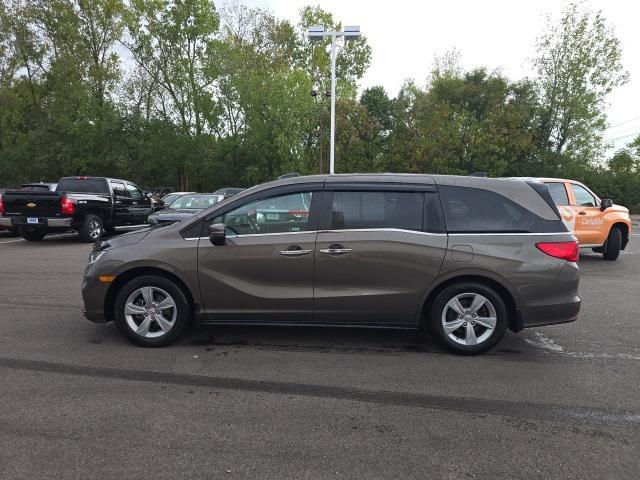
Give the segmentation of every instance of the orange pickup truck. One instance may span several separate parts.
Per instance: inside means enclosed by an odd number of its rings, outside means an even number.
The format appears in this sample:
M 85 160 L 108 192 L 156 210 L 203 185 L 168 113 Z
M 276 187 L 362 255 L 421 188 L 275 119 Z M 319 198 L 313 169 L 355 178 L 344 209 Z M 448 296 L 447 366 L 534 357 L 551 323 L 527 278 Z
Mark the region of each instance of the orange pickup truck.
M 609 199 L 601 199 L 582 183 L 572 180 L 548 178 L 537 178 L 532 180 L 546 184 L 567 228 L 575 234 L 581 248 L 592 248 L 594 252 L 603 254 L 604 259 L 611 260 L 616 260 L 629 241 L 632 225 L 628 209 L 622 206 L 616 205 Z

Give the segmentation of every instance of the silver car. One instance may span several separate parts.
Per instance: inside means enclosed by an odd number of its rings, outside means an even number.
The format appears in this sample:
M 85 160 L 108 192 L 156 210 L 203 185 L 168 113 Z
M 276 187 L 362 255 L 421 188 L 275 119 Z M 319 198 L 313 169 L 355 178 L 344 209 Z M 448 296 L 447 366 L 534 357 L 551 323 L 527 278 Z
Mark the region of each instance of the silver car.
M 277 324 L 424 328 L 450 350 L 462 354 L 477 354 L 492 348 L 508 329 L 517 332 L 527 327 L 575 321 L 579 313 L 577 243 L 563 224 L 545 186 L 531 182 L 455 176 L 380 174 L 294 177 L 249 188 L 177 224 L 122 235 L 99 243 L 91 253 L 82 288 L 86 318 L 96 322 L 114 321 L 128 339 L 142 346 L 161 346 L 176 340 L 192 321 L 217 324 Z

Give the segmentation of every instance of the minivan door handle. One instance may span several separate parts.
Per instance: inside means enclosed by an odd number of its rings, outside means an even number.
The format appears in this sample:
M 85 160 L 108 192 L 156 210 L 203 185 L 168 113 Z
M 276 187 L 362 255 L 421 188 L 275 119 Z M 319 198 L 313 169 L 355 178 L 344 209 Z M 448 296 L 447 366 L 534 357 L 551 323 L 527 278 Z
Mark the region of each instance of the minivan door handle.
M 584 211 L 580 211 L 578 212 L 579 214 L 580 215 L 586 215 L 586 211 L 582 210 Z
M 328 247 L 328 248 L 318 250 L 323 254 L 330 255 L 342 255 L 350 253 L 353 250 L 349 248 L 344 248 L 342 245 L 338 244 L 333 244 Z
M 312 251 L 309 249 L 303 249 L 299 246 L 295 245 L 291 245 L 293 246 L 288 247 L 288 249 L 280 251 L 280 254 L 284 256 L 301 256 L 309 254 Z

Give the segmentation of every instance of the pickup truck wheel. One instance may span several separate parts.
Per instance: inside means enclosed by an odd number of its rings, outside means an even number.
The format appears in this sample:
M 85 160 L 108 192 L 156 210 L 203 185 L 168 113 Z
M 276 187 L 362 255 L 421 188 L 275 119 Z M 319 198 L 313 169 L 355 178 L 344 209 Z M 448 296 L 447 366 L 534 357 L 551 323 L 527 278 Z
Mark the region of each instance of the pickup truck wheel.
M 177 339 L 189 323 L 191 316 L 191 310 L 187 299 L 182 289 L 165 277 L 153 275 L 145 275 L 131 280 L 122 287 L 116 296 L 115 307 L 115 322 L 122 333 L 132 342 L 138 345 L 148 347 L 157 347 L 166 345 Z
M 32 229 L 28 227 L 21 227 L 19 230 L 20 235 L 27 241 L 39 241 L 43 240 L 46 235 L 46 230 L 36 229 Z
M 604 246 L 603 258 L 606 260 L 616 260 L 619 256 L 621 248 L 622 242 L 622 231 L 618 228 L 614 227 L 610 231 Z
M 87 243 L 93 243 L 98 242 L 101 238 L 104 232 L 103 225 L 101 220 L 98 216 L 89 214 L 85 218 L 79 231 L 81 241 Z

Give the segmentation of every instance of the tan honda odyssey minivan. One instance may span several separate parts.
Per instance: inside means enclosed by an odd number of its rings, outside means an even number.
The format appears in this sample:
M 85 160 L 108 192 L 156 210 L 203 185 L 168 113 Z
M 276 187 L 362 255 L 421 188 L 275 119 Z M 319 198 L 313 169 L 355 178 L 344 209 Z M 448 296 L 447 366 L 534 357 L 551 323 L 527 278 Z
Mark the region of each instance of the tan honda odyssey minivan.
M 576 239 L 566 229 L 545 186 L 535 182 L 454 176 L 391 174 L 362 175 L 356 174 L 288 178 L 247 189 L 181 222 L 118 236 L 98 243 L 91 253 L 82 288 L 86 318 L 98 322 L 114 321 L 128 339 L 142 346 L 161 346 L 176 340 L 190 323 L 359 326 L 426 329 L 448 348 L 463 355 L 485 352 L 500 340 L 508 328 L 515 332 L 527 327 L 574 321 L 579 313 L 577 249 Z

